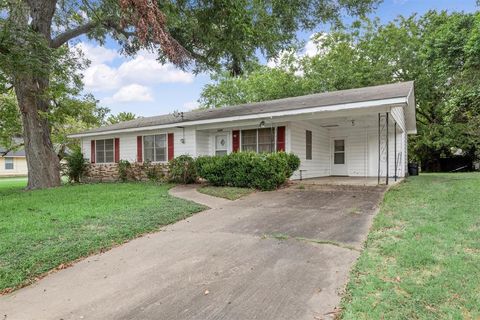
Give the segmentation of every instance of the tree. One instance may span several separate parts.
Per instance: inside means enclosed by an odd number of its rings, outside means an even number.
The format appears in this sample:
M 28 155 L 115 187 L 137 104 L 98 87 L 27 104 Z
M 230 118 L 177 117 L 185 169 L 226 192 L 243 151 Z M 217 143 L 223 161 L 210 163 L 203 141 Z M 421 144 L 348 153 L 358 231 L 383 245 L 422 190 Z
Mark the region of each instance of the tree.
M 169 61 L 183 69 L 193 63 L 195 72 L 225 66 L 234 74 L 239 74 L 248 62 L 255 59 L 258 50 L 271 57 L 293 43 L 297 29 L 313 27 L 319 23 L 333 20 L 337 22 L 344 9 L 350 14 L 362 14 L 370 10 L 377 0 L 345 0 L 340 2 L 332 0 L 232 1 L 228 0 L 210 1 L 118 0 L 89 1 L 25 0 L 0 0 L 0 29 L 2 33 L 0 40 L 0 83 L 6 84 L 5 89 L 13 86 L 22 118 L 23 134 L 29 172 L 28 189 L 52 187 L 60 185 L 59 163 L 54 151 L 50 135 L 51 125 L 47 116 L 53 104 L 51 82 L 53 73 L 67 76 L 68 65 L 73 62 L 65 52 L 69 41 L 83 35 L 104 43 L 107 35 L 119 42 L 125 54 L 133 54 L 143 48 L 156 51 L 161 62 Z
M 106 115 L 109 111 L 109 109 L 98 106 L 98 101 L 94 99 L 92 95 L 88 95 L 78 98 L 65 97 L 55 100 L 55 104 L 51 107 L 47 118 L 49 119 L 52 143 L 58 158 L 63 158 L 67 148 L 72 148 L 79 143 L 67 137 L 70 134 L 95 127 L 100 126 L 104 121 Z M 18 149 L 24 146 L 22 135 L 22 122 L 15 96 L 11 94 L 6 94 L 0 97 L 0 145 L 6 149 L 5 154 L 9 151 Z
M 399 17 L 392 22 L 383 25 L 377 20 L 357 21 L 347 28 L 335 28 L 327 35 L 318 35 L 317 42 L 319 54 L 312 57 L 296 57 L 295 53 L 286 56 L 281 65 L 275 68 L 258 67 L 244 76 L 235 78 L 219 77 L 216 83 L 205 87 L 200 101 L 204 107 L 216 107 L 285 97 L 285 91 L 291 96 L 403 81 L 415 80 L 418 134 L 410 138 L 410 156 L 421 162 L 424 169 L 435 170 L 439 168 L 439 158 L 451 155 L 452 149 L 460 148 L 473 158 L 480 150 L 479 122 L 480 108 L 480 14 L 452 13 L 430 11 L 423 16 Z M 281 77 L 294 79 L 280 84 L 277 73 L 287 73 Z
M 138 117 L 134 114 L 130 112 L 121 112 L 116 115 L 110 115 L 107 119 L 107 124 L 114 124 L 127 121 L 133 120 L 137 118 Z

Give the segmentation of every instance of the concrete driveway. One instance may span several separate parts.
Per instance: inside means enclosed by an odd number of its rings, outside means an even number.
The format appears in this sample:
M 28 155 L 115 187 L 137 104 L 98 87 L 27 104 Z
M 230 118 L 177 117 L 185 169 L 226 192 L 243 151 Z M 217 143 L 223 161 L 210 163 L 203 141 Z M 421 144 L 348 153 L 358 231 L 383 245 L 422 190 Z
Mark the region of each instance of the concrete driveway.
M 230 202 L 202 196 L 190 188 L 173 189 L 173 194 L 193 198 L 216 208 L 198 214 L 188 219 L 164 228 L 159 232 L 142 237 L 104 253 L 87 258 L 72 267 L 50 275 L 35 284 L 0 298 L 0 316 L 1 320 L 22 319 L 207 319 L 327 319 L 332 317 L 351 267 L 358 255 L 384 190 L 380 187 L 310 186 L 304 189 L 294 186 L 279 191 L 254 194 L 238 201 Z

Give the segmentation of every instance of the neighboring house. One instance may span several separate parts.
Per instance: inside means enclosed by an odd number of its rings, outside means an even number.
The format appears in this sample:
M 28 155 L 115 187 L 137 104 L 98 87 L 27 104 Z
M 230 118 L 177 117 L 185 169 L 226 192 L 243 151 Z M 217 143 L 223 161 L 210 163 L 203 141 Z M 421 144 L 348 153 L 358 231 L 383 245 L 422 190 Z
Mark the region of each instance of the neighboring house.
M 222 108 L 201 110 L 170 115 L 147 117 L 90 130 L 69 136 L 80 139 L 84 155 L 94 166 L 107 167 L 122 159 L 134 162 L 166 162 L 176 156 L 188 154 L 194 157 L 204 155 L 221 155 L 238 151 L 254 151 L 258 152 L 285 151 L 297 154 L 301 160 L 300 170 L 294 173 L 292 179 L 330 176 L 385 177 L 387 172 L 390 177 L 407 175 L 407 134 L 416 133 L 414 88 L 413 81 L 392 84 L 316 94 Z
M 23 176 L 27 176 L 28 172 L 26 158 L 24 150 L 20 150 L 16 151 L 12 151 L 8 152 L 5 156 L 0 156 L 0 173 L 0 177 Z M 2 155 L 6 151 L 0 146 L 0 155 Z

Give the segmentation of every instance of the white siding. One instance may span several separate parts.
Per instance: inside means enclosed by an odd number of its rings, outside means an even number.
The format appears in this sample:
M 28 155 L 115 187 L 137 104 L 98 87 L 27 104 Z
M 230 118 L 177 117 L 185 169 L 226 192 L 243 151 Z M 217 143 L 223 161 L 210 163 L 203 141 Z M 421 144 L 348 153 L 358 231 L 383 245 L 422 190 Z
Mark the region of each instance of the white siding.
M 211 134 L 207 131 L 203 131 L 197 130 L 196 133 L 196 156 L 210 155 L 211 153 L 210 147 L 211 141 Z
M 391 110 L 391 115 L 393 118 L 393 119 L 401 129 L 401 130 L 405 131 L 405 122 L 404 107 L 399 106 L 397 107 L 392 107 Z
M 114 135 L 97 136 L 93 139 L 98 140 L 116 138 L 120 138 L 120 160 L 127 160 L 134 163 L 137 159 L 137 136 L 160 134 L 174 133 L 174 155 L 177 156 L 186 154 L 191 155 L 195 155 L 195 145 L 196 137 L 194 128 L 185 128 L 185 137 L 184 137 L 182 128 L 174 128 L 167 131 L 163 130 L 151 131 L 146 131 L 131 133 L 125 133 Z M 82 141 L 82 151 L 85 158 L 90 160 L 91 139 L 83 138 Z M 181 142 L 182 138 L 185 138 L 184 143 Z
M 320 120 L 304 120 L 278 123 L 274 126 L 286 125 L 286 151 L 296 153 L 301 161 L 300 170 L 306 170 L 302 174 L 302 178 L 311 178 L 331 175 L 332 159 L 332 142 L 334 138 L 346 138 L 346 173 L 350 176 L 367 176 L 376 177 L 378 170 L 378 136 L 377 113 L 370 116 L 366 115 L 351 125 L 351 121 L 331 121 L 340 123 L 340 127 L 330 128 L 322 127 Z M 177 128 L 166 130 L 146 131 L 113 135 L 98 136 L 94 139 L 120 138 L 120 159 L 135 162 L 137 155 L 137 136 L 155 134 L 174 133 L 174 151 L 175 156 L 186 154 L 196 157 L 202 155 L 213 155 L 215 151 L 214 141 L 215 135 L 220 134 L 218 129 L 211 128 L 200 130 L 193 127 L 186 127 L 185 129 Z M 391 114 L 393 119 L 398 123 L 397 130 L 397 155 L 401 154 L 397 172 L 400 177 L 405 176 L 407 161 L 407 135 L 401 128 L 405 126 L 404 109 L 400 107 L 394 107 Z M 390 121 L 389 136 L 389 176 L 393 177 L 395 173 L 395 164 L 397 157 L 394 152 L 394 121 Z M 312 131 L 312 160 L 306 160 L 306 130 Z M 239 130 L 259 127 L 257 126 L 244 126 L 225 129 L 221 132 L 228 135 L 228 151 L 231 152 L 231 130 Z M 91 140 L 84 137 L 82 141 L 82 149 L 85 157 L 89 160 Z M 299 179 L 301 174 L 297 170 L 291 179 Z M 385 173 L 385 166 L 381 169 Z
M 367 176 L 368 166 L 368 150 L 367 137 L 369 133 L 369 129 L 362 127 L 356 126 L 354 127 L 349 127 L 333 128 L 329 129 L 331 147 L 329 150 L 329 163 L 331 163 L 333 148 L 332 141 L 336 138 L 345 138 L 346 161 L 347 167 L 347 172 L 348 176 Z
M 300 170 L 307 170 L 302 173 L 302 178 L 310 178 L 330 175 L 330 168 L 329 161 L 330 157 L 329 144 L 329 139 L 327 129 L 323 128 L 318 124 L 308 121 L 296 121 L 288 124 L 287 129 L 287 150 L 298 155 L 301 161 Z M 306 130 L 312 131 L 312 160 L 306 160 Z M 293 174 L 292 179 L 300 179 L 300 172 L 297 171 Z
M 13 169 L 5 170 L 5 157 L 0 157 L 0 177 L 5 176 L 26 176 L 28 173 L 27 165 L 25 157 L 13 157 Z M 9 158 L 8 155 L 7 158 Z

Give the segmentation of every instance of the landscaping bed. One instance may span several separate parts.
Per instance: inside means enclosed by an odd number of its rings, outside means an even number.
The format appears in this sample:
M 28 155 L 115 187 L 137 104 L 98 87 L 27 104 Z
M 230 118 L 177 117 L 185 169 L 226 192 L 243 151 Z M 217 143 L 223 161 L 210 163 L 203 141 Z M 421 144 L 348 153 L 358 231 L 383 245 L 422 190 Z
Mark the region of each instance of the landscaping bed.
M 67 185 L 58 188 L 26 192 L 20 189 L 25 185 L 24 181 L 5 181 L 0 182 L 0 291 L 6 292 L 29 283 L 46 272 L 75 260 L 107 249 L 143 234 L 157 230 L 161 226 L 170 224 L 203 210 L 203 206 L 170 196 L 167 191 L 172 185 L 149 183 L 113 183 L 78 185 Z
M 479 319 L 480 312 L 480 173 L 458 173 L 456 174 L 423 174 L 417 177 L 410 177 L 403 183 L 387 192 L 379 213 L 375 220 L 364 249 L 352 273 L 342 305 L 341 319 Z

